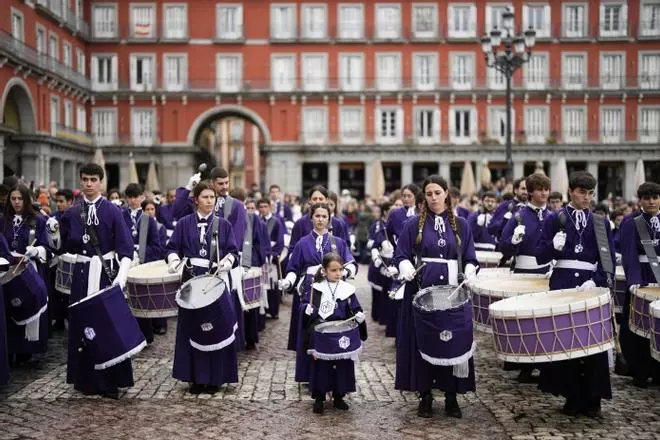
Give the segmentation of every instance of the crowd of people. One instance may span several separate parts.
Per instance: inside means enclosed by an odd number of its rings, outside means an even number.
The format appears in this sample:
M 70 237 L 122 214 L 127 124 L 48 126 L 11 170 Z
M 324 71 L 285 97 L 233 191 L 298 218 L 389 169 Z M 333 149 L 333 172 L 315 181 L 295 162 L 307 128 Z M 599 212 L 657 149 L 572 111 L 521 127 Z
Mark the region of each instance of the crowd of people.
M 39 362 L 48 348 L 49 333 L 68 331 L 67 381 L 83 393 L 119 398 L 120 389 L 134 385 L 130 358 L 168 329 L 168 319 L 147 314 L 126 317 L 122 300 L 131 268 L 162 262 L 162 278 L 178 274 L 176 341 L 172 377 L 190 384 L 190 393 L 215 393 L 225 384 L 238 382 L 237 352 L 255 349 L 268 319 L 278 319 L 284 292 L 293 294 L 287 347 L 296 353 L 295 381 L 308 384 L 315 413 L 324 413 L 327 394 L 331 393 L 334 408 L 347 411 L 346 394 L 355 391 L 354 363 L 367 336 L 367 321 L 352 283 L 360 264 L 368 264 L 368 279 L 372 290 L 371 321 L 396 341 L 396 389 L 419 392 L 419 417 L 433 416 L 433 389 L 444 391 L 446 415 L 463 417 L 456 395 L 476 390 L 473 333 L 454 331 L 455 341 L 465 347 L 449 359 L 427 355 L 414 318 L 413 300 L 418 291 L 435 286 L 456 286 L 479 275 L 478 251 L 502 253 L 501 265 L 516 273 L 547 274 L 551 290 L 612 287 L 613 267 L 623 265 L 626 277 L 626 296 L 618 337 L 623 352 L 618 354 L 637 387 L 660 383 L 660 364 L 650 356 L 648 340 L 630 331 L 627 323 L 631 297 L 640 287 L 658 282 L 657 255 L 660 251 L 660 185 L 648 181 L 638 188 L 636 202 L 610 197 L 599 205 L 593 202 L 596 180 L 588 172 L 573 172 L 567 195 L 551 191 L 551 182 L 542 172 L 484 189 L 473 195 L 463 195 L 440 176 L 428 176 L 420 186 L 410 183 L 386 196 L 355 199 L 347 189 L 339 195 L 320 185 L 312 187 L 304 199 L 283 193 L 278 185 L 271 185 L 265 195 L 256 184 L 248 189 L 230 188 L 228 171 L 218 168 L 192 175 L 186 186 L 165 192 L 147 191 L 137 183 L 102 193 L 104 169 L 91 163 L 80 168 L 80 189 L 58 189 L 55 182 L 33 190 L 12 176 L 0 184 L 0 266 L 4 296 L 0 308 L 0 385 L 7 382 L 12 368 L 27 368 Z M 519 382 L 539 381 L 540 391 L 565 396 L 564 414 L 601 417 L 601 399 L 612 398 L 608 351 L 586 356 L 541 364 L 508 364 L 503 367 L 520 370 Z M 138 333 L 119 335 L 124 348 L 102 363 L 97 354 L 107 329 L 90 324 L 77 314 L 81 305 L 104 296 L 103 315 Z M 254 273 L 261 286 L 255 297 L 252 287 Z

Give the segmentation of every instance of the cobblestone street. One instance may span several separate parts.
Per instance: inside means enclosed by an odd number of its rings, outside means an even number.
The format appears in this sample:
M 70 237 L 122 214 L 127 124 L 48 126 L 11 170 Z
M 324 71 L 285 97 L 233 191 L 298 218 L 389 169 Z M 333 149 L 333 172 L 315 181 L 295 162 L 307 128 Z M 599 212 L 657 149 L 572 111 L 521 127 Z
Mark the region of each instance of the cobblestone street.
M 344 412 L 328 408 L 322 417 L 311 412 L 311 400 L 306 390 L 294 381 L 294 353 L 285 350 L 291 299 L 288 295 L 278 320 L 269 320 L 257 350 L 239 354 L 239 383 L 226 388 L 214 396 L 204 394 L 197 396 L 187 393 L 187 385 L 170 377 L 176 321 L 170 318 L 168 333 L 133 359 L 135 386 L 124 393 L 119 401 L 81 396 L 65 383 L 65 334 L 58 332 L 50 342 L 48 355 L 37 369 L 14 371 L 12 382 L 0 391 L 0 439 L 42 438 L 47 439 L 184 439 L 223 438 L 234 439 L 353 438 L 357 439 L 418 438 L 462 439 L 469 438 L 498 439 L 539 439 L 606 438 L 631 440 L 660 438 L 660 387 L 643 390 L 632 387 L 629 379 L 612 375 L 614 399 L 603 404 L 604 419 L 568 418 L 560 413 L 562 399 L 542 394 L 532 385 L 520 385 L 514 379 L 518 372 L 504 372 L 495 358 L 490 336 L 477 333 L 478 348 L 476 356 L 477 392 L 459 397 L 464 419 L 449 419 L 444 416 L 442 396 L 435 403 L 436 414 L 431 420 L 416 417 L 417 399 L 413 393 L 400 393 L 394 389 L 394 340 L 384 338 L 384 328 L 370 322 L 369 337 L 356 369 L 358 392 L 349 397 L 350 411 Z M 367 310 L 370 305 L 370 292 L 366 283 L 366 268 L 362 267 L 358 282 L 361 303 Z

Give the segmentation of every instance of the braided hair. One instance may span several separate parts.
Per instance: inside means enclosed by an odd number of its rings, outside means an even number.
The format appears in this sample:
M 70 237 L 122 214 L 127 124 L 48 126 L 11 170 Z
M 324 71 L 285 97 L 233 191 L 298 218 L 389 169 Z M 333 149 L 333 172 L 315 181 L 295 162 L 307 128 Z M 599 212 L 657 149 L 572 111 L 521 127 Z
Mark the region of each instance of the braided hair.
M 461 248 L 461 239 L 458 230 L 457 221 L 453 209 L 451 198 L 448 194 L 445 201 L 448 212 L 448 219 L 452 230 L 456 238 L 457 246 Z M 420 215 L 418 223 L 418 232 L 416 241 L 416 245 L 419 246 L 422 240 L 422 234 L 428 211 L 429 210 L 427 201 L 424 199 L 422 212 Z M 425 194 L 426 187 L 430 184 L 438 184 L 444 191 L 448 191 L 448 185 L 445 179 L 437 175 L 431 175 L 425 179 L 422 185 L 422 190 Z

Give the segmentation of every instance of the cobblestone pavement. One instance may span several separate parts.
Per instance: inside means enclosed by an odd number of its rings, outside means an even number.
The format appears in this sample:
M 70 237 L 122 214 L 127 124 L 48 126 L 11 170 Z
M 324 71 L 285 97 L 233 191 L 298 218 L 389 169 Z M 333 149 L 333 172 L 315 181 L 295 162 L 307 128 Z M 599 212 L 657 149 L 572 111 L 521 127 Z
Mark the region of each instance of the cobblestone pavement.
M 82 396 L 65 383 L 65 336 L 60 333 L 50 340 L 49 353 L 36 369 L 14 371 L 12 382 L 0 391 L 0 439 L 147 439 L 170 438 L 182 439 L 227 438 L 313 439 L 322 437 L 355 439 L 422 438 L 461 439 L 469 438 L 530 440 L 535 439 L 609 438 L 630 440 L 660 438 L 660 391 L 658 387 L 641 390 L 632 387 L 628 378 L 612 376 L 614 399 L 603 404 L 604 419 L 568 418 L 559 412 L 563 400 L 539 392 L 534 385 L 521 385 L 514 382 L 515 372 L 504 372 L 494 357 L 490 336 L 477 333 L 477 392 L 458 397 L 465 416 L 460 420 L 444 417 L 442 397 L 435 403 L 436 415 L 431 419 L 416 418 L 416 395 L 394 391 L 394 341 L 383 336 L 383 329 L 371 322 L 368 340 L 356 369 L 358 391 L 349 397 L 350 411 L 344 412 L 328 408 L 322 417 L 311 413 L 311 401 L 305 389 L 293 381 L 294 355 L 285 349 L 288 329 L 290 297 L 286 298 L 279 320 L 269 320 L 257 350 L 239 354 L 239 383 L 227 387 L 214 396 L 187 394 L 187 385 L 170 378 L 176 320 L 171 319 L 168 335 L 160 337 L 134 359 L 135 386 L 125 391 L 119 401 Z M 364 267 L 357 282 L 360 300 L 367 310 L 371 304 Z

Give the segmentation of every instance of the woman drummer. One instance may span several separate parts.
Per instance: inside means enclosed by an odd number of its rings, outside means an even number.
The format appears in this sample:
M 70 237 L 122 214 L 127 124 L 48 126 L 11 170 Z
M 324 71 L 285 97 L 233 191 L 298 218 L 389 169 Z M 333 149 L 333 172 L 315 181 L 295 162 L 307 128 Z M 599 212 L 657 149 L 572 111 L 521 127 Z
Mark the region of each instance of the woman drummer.
M 344 278 L 351 278 L 357 273 L 357 267 L 347 244 L 343 239 L 334 236 L 327 230 L 330 219 L 330 210 L 327 204 L 317 203 L 310 206 L 310 215 L 313 222 L 313 231 L 302 238 L 296 245 L 287 266 L 287 276 L 278 283 L 283 290 L 289 290 L 296 284 L 298 292 L 293 298 L 289 336 L 289 344 L 294 346 L 297 352 L 296 373 L 296 382 L 308 382 L 310 356 L 303 352 L 299 339 L 301 321 L 300 316 L 307 304 L 300 301 L 307 296 L 314 276 L 320 267 L 324 255 L 329 252 L 339 253 L 344 262 Z
M 183 258 L 187 259 L 183 272 L 182 282 L 186 282 L 196 276 L 208 274 L 217 270 L 229 271 L 238 260 L 238 252 L 231 224 L 224 219 L 213 214 L 216 200 L 215 191 L 211 183 L 204 181 L 197 184 L 193 190 L 193 198 L 197 211 L 178 220 L 167 247 L 167 261 L 171 273 L 176 273 Z M 173 374 L 174 378 L 191 383 L 190 392 L 194 394 L 217 392 L 222 384 L 238 382 L 236 352 L 235 345 L 231 344 L 214 351 L 203 351 L 193 348 L 190 343 L 191 329 L 179 324 L 177 328 Z M 234 316 L 234 309 L 226 312 Z
M 432 365 L 421 358 L 416 339 L 413 319 L 412 298 L 419 289 L 435 285 L 454 285 L 459 283 L 460 276 L 457 262 L 458 252 L 461 253 L 466 277 L 472 277 L 476 272 L 477 262 L 472 234 L 465 219 L 456 216 L 447 193 L 448 185 L 444 179 L 434 174 L 426 178 L 421 189 L 425 195 L 424 206 L 420 214 L 413 217 L 404 224 L 392 262 L 398 267 L 401 278 L 408 281 L 403 299 L 397 334 L 397 344 L 395 388 L 401 390 L 416 391 L 421 394 L 418 412 L 419 417 L 432 417 L 432 388 L 445 391 L 445 411 L 448 416 L 460 418 L 462 414 L 456 398 L 457 393 L 464 393 L 475 390 L 474 364 L 472 358 L 469 359 L 469 371 L 466 378 L 455 377 L 452 367 Z M 427 264 L 416 274 L 415 264 Z

